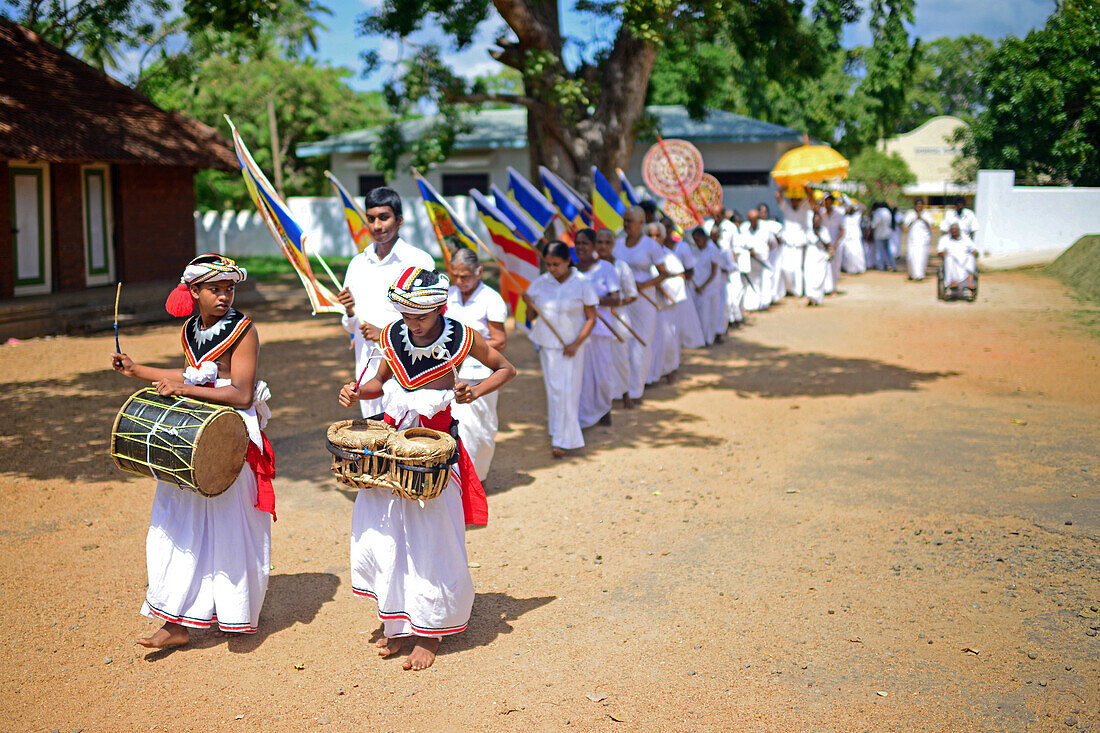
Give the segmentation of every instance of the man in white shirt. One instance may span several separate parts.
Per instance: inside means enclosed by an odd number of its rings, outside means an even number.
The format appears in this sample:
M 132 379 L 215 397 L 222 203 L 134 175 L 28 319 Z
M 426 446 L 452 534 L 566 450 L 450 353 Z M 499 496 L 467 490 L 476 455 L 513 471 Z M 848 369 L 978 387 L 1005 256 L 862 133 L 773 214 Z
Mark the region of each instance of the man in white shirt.
M 889 244 L 890 237 L 893 231 L 893 215 L 885 202 L 875 203 L 871 217 L 871 225 L 874 244 L 874 269 L 894 271 L 896 268 L 891 256 Z
M 835 250 L 843 240 L 845 229 L 845 212 L 835 205 L 834 196 L 830 194 L 825 197 L 823 206 L 820 210 L 823 224 L 829 234 L 830 240 Z M 829 268 L 826 274 L 825 287 L 826 294 L 835 292 L 840 278 L 842 259 L 839 251 L 835 251 L 833 256 L 829 263 Z
M 957 197 L 954 202 L 954 208 L 947 211 L 940 225 L 941 233 L 948 233 L 952 224 L 958 223 L 961 233 L 972 240 L 979 228 L 975 213 L 970 209 L 965 207 L 965 198 Z
M 366 220 L 371 239 L 366 249 L 351 260 L 345 278 L 344 287 L 337 296 L 347 313 L 341 318 L 344 329 L 352 335 L 355 358 L 355 378 L 365 382 L 372 378 L 382 360 L 382 351 L 376 346 L 381 330 L 401 317 L 387 296 L 389 286 L 409 267 L 415 266 L 434 271 L 434 259 L 426 252 L 401 240 L 399 231 L 403 222 L 401 198 L 392 188 L 380 187 L 369 191 L 364 200 Z M 360 400 L 362 415 L 367 418 L 382 412 L 381 398 Z
M 914 209 L 910 210 L 905 216 L 903 224 L 907 235 L 907 261 L 909 273 L 909 279 L 917 281 L 923 280 L 927 265 L 932 237 L 931 216 L 924 207 L 924 202 L 921 197 L 914 200 Z
M 747 276 L 749 287 L 745 293 L 743 305 L 745 310 L 752 311 L 764 310 L 771 304 L 774 287 L 771 278 L 772 274 L 768 260 L 772 248 L 778 246 L 775 230 L 760 220 L 759 210 L 754 208 L 748 211 L 748 219 L 739 226 L 740 240 L 749 252 L 750 266 Z

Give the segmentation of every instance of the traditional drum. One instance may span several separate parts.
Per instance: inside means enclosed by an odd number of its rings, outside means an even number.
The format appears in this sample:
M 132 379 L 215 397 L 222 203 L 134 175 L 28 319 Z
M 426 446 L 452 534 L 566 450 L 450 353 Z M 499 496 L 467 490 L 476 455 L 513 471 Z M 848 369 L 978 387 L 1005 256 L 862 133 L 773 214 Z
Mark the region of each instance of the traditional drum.
M 124 471 L 155 478 L 205 496 L 215 496 L 224 492 L 237 478 L 245 461 L 249 438 L 243 419 L 232 407 L 206 403 L 183 397 L 162 396 L 154 388 L 145 388 L 133 394 L 122 407 L 113 425 L 110 444 L 110 453 L 116 465 Z
M 391 425 L 377 420 L 342 420 L 328 427 L 326 445 L 332 456 L 332 471 L 340 483 L 356 488 L 382 487 L 391 488 L 390 478 L 391 460 L 386 450 L 388 438 L 395 432 Z
M 393 457 L 391 473 L 392 490 L 394 494 L 410 500 L 424 500 L 436 497 L 442 492 L 450 478 L 452 465 L 458 461 L 457 441 L 450 434 L 428 428 L 414 427 L 393 434 L 388 443 L 388 449 Z

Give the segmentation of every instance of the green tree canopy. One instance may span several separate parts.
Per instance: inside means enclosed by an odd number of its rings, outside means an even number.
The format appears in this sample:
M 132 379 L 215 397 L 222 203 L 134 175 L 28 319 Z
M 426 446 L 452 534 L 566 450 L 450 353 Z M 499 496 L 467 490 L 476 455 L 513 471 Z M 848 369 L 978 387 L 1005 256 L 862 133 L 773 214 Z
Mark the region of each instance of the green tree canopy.
M 887 154 L 872 148 L 863 151 L 850 161 L 849 179 L 860 184 L 868 202 L 881 201 L 896 205 L 901 200 L 902 186 L 915 182 L 916 177 L 907 164 L 897 153 Z
M 464 104 L 504 103 L 527 108 L 530 165 L 545 165 L 580 183 L 591 164 L 608 170 L 627 163 L 636 139 L 645 129 L 644 110 L 651 72 L 660 49 L 667 43 L 691 48 L 715 42 L 719 37 L 770 77 L 799 72 L 817 73 L 822 66 L 814 36 L 802 21 L 803 0 L 577 0 L 575 8 L 596 22 L 614 28 L 613 38 L 604 46 L 585 38 L 583 61 L 570 67 L 566 62 L 565 49 L 570 40 L 563 35 L 558 0 L 464 0 L 454 3 L 437 0 L 387 0 L 378 11 L 366 14 L 361 23 L 364 34 L 404 37 L 432 23 L 448 34 L 455 50 L 469 47 L 483 22 L 504 23 L 491 57 L 522 75 L 522 92 L 496 92 L 466 81 L 442 62 L 439 47 L 423 46 L 401 66 L 401 74 L 386 87 L 387 101 L 400 116 L 429 100 L 440 112 L 440 122 L 418 141 L 403 141 L 396 126 L 391 127 L 374 163 L 382 170 L 392 170 L 405 153 L 411 153 L 414 164 L 425 165 L 443 159 L 451 149 Z M 826 0 L 837 5 L 855 4 L 855 0 Z M 367 55 L 369 61 L 378 63 L 377 55 Z
M 980 168 L 1013 168 L 1024 181 L 1070 183 L 1086 186 L 1100 186 L 1100 63 L 1100 0 L 1064 0 L 1042 29 L 1032 31 L 1023 39 L 1008 37 L 1000 44 L 979 82 L 988 90 L 988 104 L 967 132 L 963 154 L 974 158 Z
M 328 67 L 310 59 L 289 59 L 274 55 L 243 61 L 216 54 L 195 63 L 189 75 L 149 89 L 153 100 L 162 107 L 178 111 L 225 132 L 224 115 L 230 115 L 258 164 L 270 177 L 274 168 L 268 110 L 269 99 L 275 112 L 284 192 L 287 196 L 330 195 L 332 191 L 323 176 L 324 159 L 298 159 L 293 151 L 298 144 L 385 121 L 387 113 L 380 94 L 355 92 L 344 82 L 352 73 L 350 69 Z M 241 208 L 251 206 L 241 173 L 206 170 L 199 173 L 196 186 L 196 200 L 201 209 Z
M 899 123 L 899 132 L 913 129 L 932 117 L 940 115 L 955 115 L 971 124 L 988 102 L 988 93 L 982 82 L 982 76 L 996 48 L 992 40 L 977 34 L 971 34 L 953 38 L 941 38 L 922 46 L 920 58 L 912 74 L 906 111 Z

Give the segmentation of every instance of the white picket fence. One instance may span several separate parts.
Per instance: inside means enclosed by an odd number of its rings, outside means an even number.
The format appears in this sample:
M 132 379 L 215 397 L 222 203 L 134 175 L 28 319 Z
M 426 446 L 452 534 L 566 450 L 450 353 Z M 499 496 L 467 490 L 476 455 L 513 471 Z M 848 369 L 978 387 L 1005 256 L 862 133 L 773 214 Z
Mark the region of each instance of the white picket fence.
M 195 213 L 196 253 L 213 252 L 233 257 L 279 255 L 280 250 L 256 210 L 251 208 L 243 211 Z M 325 256 L 349 257 L 357 253 L 346 223 L 340 200 L 328 197 L 291 197 L 286 202 L 295 220 L 306 234 L 307 249 Z M 425 207 L 420 199 L 403 199 L 404 223 L 401 230 L 404 240 L 437 256 L 440 252 Z M 488 233 L 481 221 L 471 197 L 448 197 L 448 201 L 459 217 L 488 245 Z

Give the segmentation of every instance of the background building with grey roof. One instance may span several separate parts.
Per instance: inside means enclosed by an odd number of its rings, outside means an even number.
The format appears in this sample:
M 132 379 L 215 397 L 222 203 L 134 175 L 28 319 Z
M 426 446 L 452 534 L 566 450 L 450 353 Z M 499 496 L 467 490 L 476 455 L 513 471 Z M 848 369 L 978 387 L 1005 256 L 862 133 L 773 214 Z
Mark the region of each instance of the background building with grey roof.
M 783 153 L 804 141 L 799 131 L 732 113 L 709 109 L 703 119 L 693 120 L 683 106 L 651 106 L 646 109 L 663 137 L 692 141 L 703 155 L 705 169 L 722 183 L 727 207 L 743 210 L 771 197 L 768 174 Z M 469 130 L 458 135 L 450 158 L 425 173 L 429 181 L 445 196 L 466 196 L 472 187 L 486 192 L 491 182 L 506 189 L 508 166 L 529 174 L 525 109 L 498 109 L 477 111 L 468 117 Z M 357 196 L 383 183 L 396 189 L 404 198 L 416 199 L 418 195 L 414 180 L 407 170 L 386 181 L 371 165 L 372 150 L 379 140 L 380 128 L 368 128 L 297 146 L 298 157 L 331 156 L 330 170 Z M 642 159 L 653 141 L 644 139 L 637 141 L 631 160 L 624 170 L 634 186 L 643 186 Z M 403 122 L 402 133 L 407 140 L 419 136 L 434 120 L 429 117 Z M 615 171 L 602 171 L 611 179 Z

